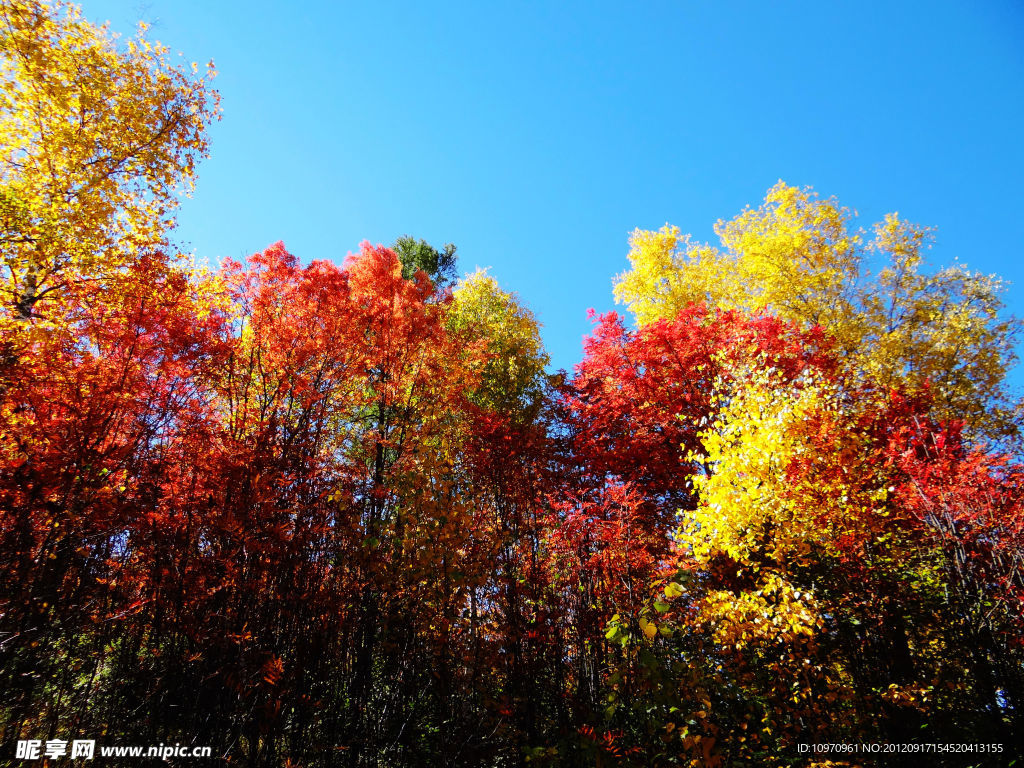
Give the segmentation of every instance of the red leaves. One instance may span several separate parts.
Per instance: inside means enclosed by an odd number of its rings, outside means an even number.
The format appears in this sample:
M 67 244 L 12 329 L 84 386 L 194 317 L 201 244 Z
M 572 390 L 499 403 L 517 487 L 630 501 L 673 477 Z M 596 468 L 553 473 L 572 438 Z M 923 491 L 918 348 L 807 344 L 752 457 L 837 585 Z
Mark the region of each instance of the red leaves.
M 791 326 L 769 316 L 744 317 L 734 312 L 710 312 L 702 305 L 691 305 L 671 321 L 658 321 L 633 332 L 626 331 L 615 312 L 601 316 L 592 335 L 583 343 L 586 354 L 566 395 L 566 406 L 571 410 L 577 453 L 592 469 L 637 483 L 648 497 L 665 497 L 675 508 L 686 503 L 685 479 L 696 469 L 683 460 L 687 452 L 700 449 L 697 435 L 713 410 L 712 399 L 716 392 L 728 385 L 726 360 L 758 359 L 760 364 L 776 368 L 789 379 L 808 366 L 831 371 L 833 364 L 820 330 L 800 333 Z
M 837 381 L 826 339 L 774 319 L 690 306 L 675 318 L 629 332 L 615 314 L 600 317 L 570 384 L 530 383 L 531 407 L 508 413 L 508 400 L 467 396 L 491 353 L 448 330 L 445 304 L 424 279 L 405 280 L 394 252 L 366 244 L 341 267 L 322 261 L 303 266 L 279 244 L 208 279 L 176 273 L 158 258 L 140 260 L 119 284 L 69 294 L 65 322 L 33 337 L 0 363 L 0 596 L 24 647 L 105 649 L 94 669 L 128 674 L 150 701 L 208 700 L 219 721 L 263 734 L 266 750 L 279 732 L 352 735 L 353 749 L 436 734 L 438 755 L 469 745 L 489 756 L 482 732 L 552 757 L 569 741 L 605 759 L 640 759 L 650 739 L 707 764 L 740 754 L 728 740 L 747 730 L 751 701 L 768 702 L 763 728 L 748 730 L 757 750 L 782 743 L 805 715 L 816 734 L 832 727 L 811 693 L 863 707 L 889 669 L 915 691 L 931 684 L 910 678 L 949 646 L 943 622 L 1011 648 L 1021 635 L 1024 470 L 1006 458 L 967 449 L 955 427 L 929 423 L 926 400 Z M 813 379 L 831 397 L 785 424 L 801 447 L 778 469 L 780 510 L 762 536 L 821 534 L 792 561 L 765 558 L 753 539 L 749 561 L 721 555 L 703 565 L 673 539 L 678 512 L 695 506 L 694 474 L 711 472 L 700 437 L 744 384 L 741 372 L 760 367 L 798 393 Z M 745 611 L 736 643 L 724 643 L 699 617 L 708 595 Z M 812 606 L 821 619 L 797 632 L 782 606 Z M 806 526 L 785 515 L 790 492 L 800 495 Z
M 547 541 L 553 558 L 550 566 L 558 580 L 571 584 L 583 581 L 593 584 L 598 594 L 610 599 L 607 614 L 614 612 L 613 605 L 630 611 L 649 582 L 658 575 L 670 550 L 670 542 L 665 527 L 649 516 L 641 495 L 627 486 L 617 484 L 608 486 L 595 501 L 581 499 L 564 507 L 564 514 Z
M 80 282 L 60 296 L 63 315 L 33 329 L 22 329 L 32 343 L 21 348 L 3 375 L 7 383 L 0 390 L 0 535 L 5 553 L 0 570 L 11 610 L 16 614 L 43 592 L 68 601 L 63 618 L 74 623 L 77 610 L 89 615 L 119 594 L 108 589 L 108 559 L 114 551 L 127 548 L 133 531 L 166 524 L 152 502 L 151 467 L 167 460 L 172 435 L 198 429 L 209 413 L 195 371 L 213 364 L 224 352 L 221 315 L 205 307 L 196 285 L 157 254 L 138 259 L 117 280 Z M 110 615 L 120 617 L 137 613 L 138 602 L 110 607 Z
M 910 449 L 899 453 L 898 466 L 905 475 L 898 494 L 900 507 L 920 526 L 921 535 L 938 543 L 946 554 L 953 581 L 967 600 L 978 600 L 985 604 L 989 616 L 998 611 L 1005 611 L 1014 621 L 1018 634 L 1012 642 L 1019 642 L 1024 635 L 1024 478 L 1024 467 L 1004 455 L 964 449 L 956 430 L 938 430 L 926 434 Z

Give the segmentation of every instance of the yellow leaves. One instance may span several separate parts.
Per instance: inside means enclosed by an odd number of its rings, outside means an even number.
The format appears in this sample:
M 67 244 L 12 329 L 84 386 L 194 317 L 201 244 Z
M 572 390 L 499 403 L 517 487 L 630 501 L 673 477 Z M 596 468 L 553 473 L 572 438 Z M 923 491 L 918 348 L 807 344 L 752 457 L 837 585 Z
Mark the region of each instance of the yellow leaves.
M 1013 358 L 1013 343 L 1021 328 L 1018 322 L 1001 318 L 1003 283 L 996 278 L 970 272 L 956 265 L 929 276 L 918 273 L 922 251 L 932 239 L 930 230 L 904 222 L 892 213 L 877 227 L 872 249 L 889 256 L 890 265 L 882 270 L 876 283 L 866 289 L 863 296 L 865 334 L 869 342 L 855 352 L 856 364 L 879 383 L 888 386 L 910 385 L 917 388 L 930 381 L 937 416 L 942 419 L 960 418 L 965 420 L 969 429 L 997 438 L 1013 432 L 1013 420 L 1003 387 L 1006 371 Z
M 798 590 L 779 574 L 769 573 L 762 576 L 756 591 L 745 591 L 738 594 L 728 590 L 714 590 L 709 592 L 699 605 L 698 620 L 710 625 L 716 642 L 738 649 L 754 643 L 791 641 L 798 636 L 812 636 L 824 626 L 816 602 L 808 592 Z
M 716 302 L 731 291 L 730 287 L 721 281 L 730 279 L 717 266 L 718 252 L 703 244 L 691 243 L 689 235 L 682 236 L 678 228 L 667 224 L 657 232 L 636 230 L 631 234 L 629 259 L 633 270 L 617 276 L 614 291 L 616 302 L 627 303 L 640 324 L 646 324 L 660 318 L 673 316 L 687 304 L 704 301 Z
M 806 454 L 808 446 L 799 426 L 828 402 L 826 389 L 807 380 L 802 386 L 783 386 L 771 372 L 751 370 L 744 372 L 744 384 L 722 410 L 718 419 L 699 435 L 704 451 L 703 461 L 713 469 L 710 474 L 696 476 L 693 483 L 700 499 L 696 509 L 683 517 L 683 539 L 697 559 L 706 562 L 722 551 L 739 563 L 749 563 L 752 551 L 779 560 L 798 559 L 808 551 L 802 544 L 815 539 L 820 527 L 819 505 L 801 505 L 799 495 L 794 494 L 787 471 L 792 462 Z
M 140 250 L 162 245 L 181 191 L 190 192 L 197 158 L 206 155 L 206 125 L 218 112 L 218 98 L 204 80 L 186 74 L 165 60 L 166 48 L 148 43 L 141 35 L 121 50 L 108 30 L 85 22 L 75 7 L 61 2 L 49 4 L 28 0 L 0 1 L 0 78 L 4 95 L 0 103 L 0 264 L 9 291 L 21 301 L 16 311 L 23 319 L 34 315 L 35 303 L 77 279 L 113 274 Z
M 848 315 L 848 284 L 857 278 L 861 265 L 856 236 L 847 233 L 848 212 L 831 200 L 821 201 L 808 191 L 796 189 L 779 182 L 767 195 L 763 207 L 748 210 L 728 223 L 718 222 L 715 227 L 724 248 L 723 252 L 704 244 L 694 244 L 676 228 L 668 225 L 656 233 L 637 230 L 631 237 L 630 271 L 616 278 L 615 300 L 627 304 L 641 324 L 673 315 L 687 303 L 706 300 L 714 306 L 751 312 L 766 308 L 787 320 L 830 325 Z
M 673 630 L 668 620 L 659 625 L 649 611 L 645 611 L 637 620 L 638 633 L 630 627 L 630 622 L 619 614 L 613 615 L 607 624 L 604 634 L 605 639 L 624 648 L 641 640 L 652 644 L 658 636 L 669 637 L 673 636 Z
M 473 396 L 480 405 L 517 412 L 535 405 L 542 374 L 549 361 L 540 337 L 539 324 L 531 312 L 520 304 L 517 297 L 501 289 L 495 279 L 482 269 L 462 279 L 453 292 L 454 301 L 449 310 L 446 322 L 449 331 L 459 334 L 472 344 L 481 344 L 487 352 L 480 384 Z
M 800 190 L 779 182 L 766 196 L 764 205 L 754 210 L 749 209 L 729 223 L 717 222 L 715 229 L 729 253 L 734 266 L 748 280 L 761 280 L 746 288 L 748 296 L 737 299 L 738 304 L 749 310 L 765 307 L 777 307 L 796 315 L 800 314 L 804 302 L 812 300 L 811 292 L 823 292 L 833 299 L 840 294 L 843 281 L 858 276 L 859 256 L 852 248 L 855 238 L 847 232 L 848 211 L 837 206 L 834 200 L 820 200 L 808 190 Z
M 1014 342 L 1022 325 L 1002 317 L 1001 282 L 954 266 L 932 275 L 921 275 L 922 251 L 931 240 L 931 231 L 890 214 L 874 228 L 874 238 L 865 244 L 862 232 L 850 229 L 850 212 L 832 199 L 821 200 L 810 189 L 799 189 L 780 182 L 767 192 L 764 203 L 714 227 L 722 249 L 695 243 L 670 224 L 656 232 L 636 230 L 630 237 L 630 270 L 616 278 L 615 299 L 627 305 L 640 325 L 671 317 L 690 302 L 706 301 L 713 307 L 751 313 L 763 310 L 803 327 L 821 326 L 837 343 L 847 370 L 855 378 L 869 378 L 884 386 L 918 388 L 930 381 L 939 419 L 964 418 L 970 431 L 989 437 L 1006 437 L 1017 428 L 1003 382 L 1014 357 Z M 870 254 L 877 254 L 888 262 L 875 276 L 864 275 Z
M 881 698 L 889 703 L 904 707 L 916 709 L 921 712 L 926 712 L 932 696 L 932 686 L 899 685 L 894 683 L 881 693 Z

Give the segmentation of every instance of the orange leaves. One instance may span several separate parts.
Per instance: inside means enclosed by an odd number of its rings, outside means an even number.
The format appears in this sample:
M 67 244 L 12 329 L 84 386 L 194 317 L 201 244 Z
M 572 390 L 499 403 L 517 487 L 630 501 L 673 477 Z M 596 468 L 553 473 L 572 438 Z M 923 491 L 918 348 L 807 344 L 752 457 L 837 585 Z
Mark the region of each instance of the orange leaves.
M 262 681 L 272 688 L 278 685 L 284 673 L 284 665 L 282 660 L 276 656 L 272 655 L 263 663 L 260 671 Z
M 82 283 L 62 294 L 60 323 L 37 324 L 0 358 L 0 596 L 18 653 L 39 666 L 42 648 L 74 661 L 73 675 L 51 673 L 23 703 L 68 685 L 86 703 L 96 687 L 108 722 L 124 715 L 120 697 L 106 694 L 107 678 L 131 678 L 145 702 L 169 702 L 160 715 L 175 728 L 225 726 L 253 764 L 285 764 L 293 741 L 344 750 L 362 765 L 370 751 L 424 763 L 463 753 L 472 764 L 500 761 L 520 750 L 537 763 L 768 765 L 790 762 L 796 742 L 876 734 L 946 712 L 1010 712 L 1014 664 L 998 668 L 962 649 L 988 647 L 1019 661 L 1021 628 L 1022 470 L 1007 458 L 967 450 L 956 427 L 930 424 L 925 394 L 905 397 L 841 378 L 821 331 L 696 305 L 630 332 L 614 314 L 600 318 L 572 382 L 546 376 L 534 318 L 483 274 L 467 279 L 452 296 L 434 293 L 428 280 L 403 280 L 403 262 L 389 249 L 364 245 L 345 264 L 301 263 L 279 244 L 212 275 L 177 270 L 159 255 L 137 259 L 118 280 Z M 981 674 L 1002 675 L 998 694 L 987 695 Z M 7 679 L 34 686 L 20 666 Z M 203 702 L 199 715 L 182 700 Z

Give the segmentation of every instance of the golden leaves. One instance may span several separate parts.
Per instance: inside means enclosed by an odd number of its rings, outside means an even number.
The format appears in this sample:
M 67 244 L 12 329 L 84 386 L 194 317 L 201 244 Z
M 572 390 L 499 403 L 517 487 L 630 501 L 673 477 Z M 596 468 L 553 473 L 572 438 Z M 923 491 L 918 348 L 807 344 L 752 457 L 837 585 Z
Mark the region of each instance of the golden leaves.
M 80 278 L 111 276 L 140 251 L 162 245 L 180 195 L 191 192 L 197 159 L 207 154 L 206 125 L 219 114 L 218 97 L 204 79 L 169 62 L 166 47 L 146 41 L 142 27 L 137 37 L 122 48 L 108 29 L 85 22 L 76 7 L 63 2 L 47 3 L 36 0 L 3 0 L 0 4 L 0 79 L 4 94 L 0 102 L 0 262 L 9 300 L 22 320 L 39 313 L 35 305 Z
M 722 552 L 739 563 L 750 563 L 752 551 L 780 562 L 803 558 L 807 553 L 806 543 L 819 538 L 822 511 L 818 503 L 806 504 L 792 486 L 788 468 L 810 448 L 800 426 L 828 403 L 825 387 L 808 379 L 799 385 L 784 385 L 772 372 L 753 369 L 742 373 L 743 383 L 710 426 L 699 434 L 706 464 L 714 469 L 708 474 L 696 476 L 693 482 L 699 497 L 698 508 L 683 517 L 684 539 L 697 559 L 705 562 Z
M 754 643 L 771 642 L 792 642 L 798 635 L 812 636 L 824 625 L 815 601 L 808 592 L 799 590 L 778 573 L 766 573 L 759 582 L 757 590 L 748 590 L 738 594 L 728 590 L 712 590 L 700 602 L 698 621 L 710 623 L 716 642 L 738 648 Z
M 517 297 L 500 289 L 497 281 L 482 269 L 461 279 L 456 287 L 446 320 L 448 330 L 465 338 L 469 345 L 480 345 L 485 353 L 477 357 L 482 366 L 480 382 L 471 396 L 478 404 L 499 410 L 517 412 L 534 410 L 539 402 L 541 378 L 549 359 L 543 348 L 539 324 L 531 312 L 520 304 Z
M 763 205 L 714 226 L 722 249 L 695 243 L 669 224 L 657 232 L 635 231 L 630 238 L 630 270 L 616 278 L 615 300 L 627 304 L 641 325 L 673 316 L 693 301 L 749 313 L 764 311 L 805 328 L 821 326 L 836 343 L 848 375 L 889 387 L 930 388 L 938 419 L 963 419 L 973 435 L 999 439 L 1019 430 L 1004 384 L 1006 372 L 1015 359 L 1013 347 L 1021 323 L 1001 316 L 1003 285 L 995 278 L 972 273 L 957 265 L 931 275 L 921 274 L 922 251 L 930 241 L 931 231 L 890 214 L 874 228 L 873 240 L 850 227 L 850 212 L 834 201 L 780 182 L 767 192 Z M 868 258 L 877 254 L 888 262 L 876 275 L 867 274 Z

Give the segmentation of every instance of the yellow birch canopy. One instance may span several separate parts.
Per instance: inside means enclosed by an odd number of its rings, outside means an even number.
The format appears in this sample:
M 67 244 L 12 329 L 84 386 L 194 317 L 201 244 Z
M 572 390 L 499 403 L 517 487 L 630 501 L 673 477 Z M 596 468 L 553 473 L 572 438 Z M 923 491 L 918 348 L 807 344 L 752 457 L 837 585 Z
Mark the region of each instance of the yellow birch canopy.
M 170 62 L 167 48 L 146 40 L 142 24 L 137 37 L 122 45 L 107 28 L 86 22 L 75 5 L 37 0 L 1 0 L 0 5 L 0 244 L 0 268 L 9 315 L 24 320 L 41 313 L 37 303 L 79 279 L 110 276 L 142 250 L 162 246 L 180 197 L 191 192 L 197 160 L 207 154 L 207 125 L 218 113 L 218 99 L 195 64 L 183 67 Z
M 805 327 L 819 325 L 835 339 L 850 372 L 870 378 L 885 386 L 919 388 L 929 382 L 938 419 L 962 419 L 971 435 L 999 439 L 1020 433 L 1003 380 L 1014 361 L 1013 343 L 1021 325 L 1016 320 L 1002 316 L 1002 283 L 995 277 L 973 273 L 958 265 L 930 274 L 922 272 L 922 251 L 929 243 L 930 231 L 889 214 L 869 235 L 850 227 L 850 212 L 832 199 L 821 199 L 809 189 L 799 189 L 780 182 L 767 192 L 763 205 L 714 226 L 722 247 L 698 243 L 669 224 L 657 232 L 637 230 L 631 235 L 630 269 L 616 278 L 615 299 L 627 305 L 641 326 L 673 315 L 692 302 L 707 302 L 709 306 L 753 312 L 764 310 Z M 875 273 L 870 269 L 875 259 L 884 265 Z

